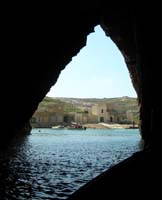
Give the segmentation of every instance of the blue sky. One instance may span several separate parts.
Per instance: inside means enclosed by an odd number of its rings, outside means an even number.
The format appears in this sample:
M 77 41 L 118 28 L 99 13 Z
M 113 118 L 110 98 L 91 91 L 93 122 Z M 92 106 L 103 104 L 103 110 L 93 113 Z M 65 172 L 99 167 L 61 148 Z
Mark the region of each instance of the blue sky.
M 87 38 L 87 45 L 81 49 L 77 56 L 73 57 L 72 60 L 61 73 L 56 84 L 52 87 L 47 96 L 54 97 L 64 97 L 87 98 L 106 98 L 126 96 L 135 97 L 137 96 L 132 84 L 129 74 L 128 70 L 124 61 L 124 59 L 120 52 L 116 46 L 109 37 L 107 37 L 103 31 L 100 26 L 95 27 L 95 32 L 90 34 Z

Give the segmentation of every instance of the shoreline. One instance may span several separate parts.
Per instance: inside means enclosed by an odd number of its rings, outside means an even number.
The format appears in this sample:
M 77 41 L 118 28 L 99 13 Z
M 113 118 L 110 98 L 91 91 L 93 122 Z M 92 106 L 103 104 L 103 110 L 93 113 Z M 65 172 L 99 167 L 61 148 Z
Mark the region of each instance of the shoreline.
M 134 127 L 130 124 L 121 124 L 113 123 L 115 124 L 102 123 L 98 123 L 96 124 L 84 124 L 83 126 L 87 128 L 96 129 L 136 129 L 134 128 L 138 129 L 139 128 L 138 125 L 135 125 Z

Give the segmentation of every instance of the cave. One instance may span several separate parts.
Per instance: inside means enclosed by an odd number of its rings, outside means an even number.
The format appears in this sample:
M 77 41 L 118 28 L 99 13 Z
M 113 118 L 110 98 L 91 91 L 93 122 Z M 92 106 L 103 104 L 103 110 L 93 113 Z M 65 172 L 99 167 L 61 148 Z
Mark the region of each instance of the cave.
M 160 82 L 160 61 L 159 52 L 161 36 L 159 28 L 161 15 L 158 11 L 158 6 L 153 4 L 145 9 L 139 6 L 133 7 L 133 5 L 120 7 L 105 5 L 102 1 L 97 4 L 90 4 L 79 3 L 71 5 L 60 4 L 53 6 L 46 7 L 43 5 L 24 5 L 20 10 L 17 5 L 7 6 L 3 11 L 3 21 L 1 29 L 2 31 L 1 37 L 2 41 L 1 62 L 2 62 L 1 73 L 2 88 L 1 92 L 3 103 L 1 128 L 0 143 L 1 152 L 10 147 L 10 142 L 18 135 L 25 135 L 30 133 L 31 128 L 29 121 L 38 106 L 50 89 L 56 82 L 60 73 L 77 53 L 86 45 L 86 40 L 88 35 L 93 32 L 96 25 L 100 25 L 108 37 L 110 37 L 122 53 L 131 76 L 132 82 L 138 96 L 138 100 L 140 108 L 140 130 L 144 145 L 143 150 L 134 154 L 133 156 L 123 161 L 110 169 L 81 188 L 72 195 L 68 200 L 91 199 L 125 199 L 146 199 L 152 197 L 155 199 L 162 199 L 160 180 L 161 182 L 161 142 L 160 138 L 161 100 L 160 93 L 161 89 Z

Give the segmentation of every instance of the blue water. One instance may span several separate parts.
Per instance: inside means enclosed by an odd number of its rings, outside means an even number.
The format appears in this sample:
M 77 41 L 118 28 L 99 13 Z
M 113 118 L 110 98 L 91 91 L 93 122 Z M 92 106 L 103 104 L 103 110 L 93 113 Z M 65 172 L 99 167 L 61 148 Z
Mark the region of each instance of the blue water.
M 0 156 L 0 160 L 2 164 L 0 171 L 0 199 L 7 200 L 11 199 L 20 200 L 31 199 L 29 200 L 53 199 L 57 200 L 61 199 L 65 199 L 72 193 L 90 180 L 117 163 L 130 156 L 135 152 L 140 150 L 140 137 L 138 129 L 107 129 L 99 130 L 95 129 L 79 130 L 65 130 L 43 129 L 33 129 L 30 136 L 22 138 L 17 138 L 8 152 Z

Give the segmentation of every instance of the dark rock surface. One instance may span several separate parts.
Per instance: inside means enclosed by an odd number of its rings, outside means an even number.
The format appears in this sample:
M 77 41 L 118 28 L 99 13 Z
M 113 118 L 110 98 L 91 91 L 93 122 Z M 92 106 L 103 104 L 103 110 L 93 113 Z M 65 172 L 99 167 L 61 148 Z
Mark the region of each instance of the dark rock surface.
M 156 159 L 153 159 L 150 152 L 145 151 L 136 153 L 131 157 L 113 167 L 96 178 L 81 188 L 72 195 L 68 200 L 94 199 L 114 199 L 112 200 L 121 199 L 158 199 L 158 200 L 162 198 L 161 187 L 159 184 L 161 179 L 157 170 L 153 162 Z M 149 183 L 152 182 L 152 184 Z M 160 165 L 159 168 L 160 170 Z
M 154 167 L 158 166 L 160 161 L 161 149 L 161 112 L 162 110 L 160 92 L 161 94 L 161 80 L 160 76 L 161 56 L 159 51 L 161 40 L 160 26 L 161 22 L 161 13 L 158 9 L 158 5 L 147 5 L 147 9 L 137 5 L 135 9 L 133 5 L 125 7 L 116 6 L 112 7 L 106 5 L 101 1 L 97 4 L 90 4 L 78 3 L 71 5 L 60 4 L 48 7 L 40 4 L 34 5 L 8 5 L 3 7 L 1 30 L 1 49 L 1 79 L 2 119 L 1 124 L 0 147 L 2 148 L 19 132 L 23 129 L 41 101 L 49 90 L 51 86 L 55 84 L 60 73 L 71 60 L 73 56 L 76 56 L 80 49 L 86 45 L 86 38 L 89 33 L 93 32 L 95 26 L 100 24 L 107 35 L 111 37 L 122 53 L 129 70 L 133 83 L 138 95 L 140 107 L 141 125 L 141 133 L 145 143 L 145 147 L 151 150 L 159 159 Z M 142 182 L 136 189 L 141 191 L 142 198 L 147 192 L 147 197 L 154 183 L 149 177 L 153 177 L 154 170 L 147 169 L 149 159 L 131 158 L 127 167 L 130 171 L 128 175 L 131 176 L 129 188 L 132 193 L 132 199 L 135 194 L 131 188 L 131 186 L 137 178 L 131 169 L 140 172 Z M 113 183 L 116 187 L 116 190 L 124 194 L 124 184 L 122 192 L 116 183 L 123 184 L 122 179 L 124 180 L 127 174 L 127 170 L 119 165 L 109 173 L 114 174 L 104 178 L 105 184 L 113 190 Z M 111 181 L 113 176 L 117 177 L 115 183 Z M 150 186 L 147 184 L 150 180 Z M 162 172 L 157 170 L 159 174 Z M 141 166 L 141 171 L 138 170 Z

